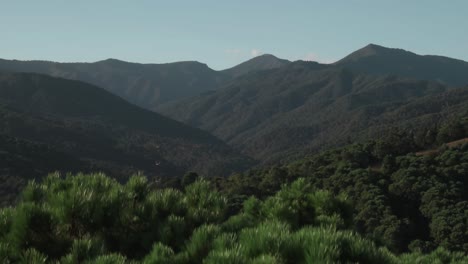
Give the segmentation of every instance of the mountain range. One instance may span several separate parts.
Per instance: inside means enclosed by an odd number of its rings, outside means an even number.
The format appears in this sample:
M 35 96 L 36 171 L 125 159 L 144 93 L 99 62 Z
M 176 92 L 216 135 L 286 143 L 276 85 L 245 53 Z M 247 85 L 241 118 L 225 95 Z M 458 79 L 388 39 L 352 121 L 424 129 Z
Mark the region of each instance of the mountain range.
M 109 59 L 92 63 L 61 63 L 46 61 L 34 61 L 0 60 L 0 71 L 7 72 L 23 72 L 40 73 L 58 77 L 86 82 L 103 88 L 138 106 L 154 111 L 163 104 L 173 101 L 183 99 L 218 90 L 242 75 L 282 67 L 291 63 L 290 61 L 278 58 L 273 55 L 265 54 L 254 58 L 228 69 L 217 71 L 209 68 L 206 64 L 194 61 L 188 61 L 160 64 L 144 64 L 127 62 L 115 59 Z M 462 86 L 468 84 L 468 63 L 464 61 L 445 57 L 428 55 L 422 56 L 405 50 L 388 48 L 373 44 L 369 44 L 333 64 L 320 64 L 324 67 L 349 69 L 353 72 L 376 75 L 396 75 L 413 79 L 434 80 L 449 86 Z
M 0 155 L 4 158 L 1 173 L 2 177 L 15 177 L 6 193 L 20 186 L 23 178 L 35 178 L 53 170 L 88 171 L 103 170 L 117 178 L 139 171 L 151 177 L 180 175 L 187 171 L 196 171 L 206 176 L 225 175 L 246 169 L 256 164 L 262 165 L 291 160 L 351 142 L 378 137 L 395 128 L 409 130 L 422 127 L 428 130 L 453 117 L 468 115 L 468 62 L 439 56 L 423 56 L 399 49 L 393 49 L 371 44 L 332 64 L 301 61 L 287 61 L 271 55 L 262 55 L 229 69 L 216 71 L 199 62 L 181 62 L 162 64 L 139 64 L 110 59 L 93 63 L 62 63 L 39 61 L 0 60 Z M 41 157 L 40 152 L 48 153 Z
M 263 55 L 229 69 L 220 71 L 211 70 L 206 64 L 193 61 L 189 61 L 161 64 L 148 64 L 132 63 L 114 59 L 109 59 L 92 63 L 61 63 L 45 61 L 32 61 L 0 60 L 0 71 L 7 72 L 25 72 L 46 74 L 51 76 L 86 82 L 103 88 L 112 93 L 117 95 L 134 104 L 146 109 L 153 110 L 162 103 L 178 99 L 194 96 L 204 92 L 216 90 L 222 84 L 236 77 L 249 72 L 279 67 L 288 62 L 277 58 L 271 55 Z
M 468 114 L 468 90 L 464 88 L 452 88 L 435 81 L 415 80 L 394 76 L 378 76 L 358 74 L 345 69 L 323 68 L 314 63 L 296 62 L 281 68 L 249 75 L 239 79 L 214 93 L 167 104 L 160 107 L 159 111 L 171 117 L 207 131 L 224 140 L 245 154 L 265 162 L 297 158 L 320 150 L 345 144 L 359 139 L 376 136 L 392 127 L 411 125 L 426 126 L 435 124 L 448 116 Z M 431 107 L 423 107 L 430 102 Z
M 240 76 L 214 92 L 163 104 L 156 109 L 161 113 L 214 134 L 242 152 L 263 162 L 275 162 L 286 159 L 293 159 L 325 149 L 345 144 L 359 139 L 377 137 L 391 128 L 416 126 L 429 127 L 453 116 L 468 114 L 467 85 L 468 87 L 468 62 L 437 56 L 423 56 L 399 49 L 391 49 L 371 44 L 332 64 L 299 61 L 286 63 L 280 67 Z

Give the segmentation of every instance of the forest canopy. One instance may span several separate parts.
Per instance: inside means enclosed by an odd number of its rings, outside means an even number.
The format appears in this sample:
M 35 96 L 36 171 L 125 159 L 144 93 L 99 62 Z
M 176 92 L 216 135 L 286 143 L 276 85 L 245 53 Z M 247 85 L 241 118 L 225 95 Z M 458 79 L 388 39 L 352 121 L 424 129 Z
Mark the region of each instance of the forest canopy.
M 280 191 L 262 200 L 252 197 L 244 201 L 240 211 L 230 213 L 230 198 L 215 190 L 213 183 L 200 178 L 182 190 L 170 189 L 154 189 L 144 176 L 134 175 L 124 185 L 102 174 L 81 174 L 62 177 L 58 174 L 50 174 L 42 183 L 30 182 L 23 192 L 21 202 L 14 206 L 0 210 L 0 256 L 2 263 L 130 263 L 325 263 L 348 262 L 371 263 L 448 263 L 466 263 L 468 257 L 460 252 L 450 252 L 441 247 L 428 254 L 418 251 L 398 255 L 351 230 L 354 223 L 352 204 L 346 195 L 334 195 L 328 191 L 316 190 L 307 180 L 302 178 L 282 187 Z

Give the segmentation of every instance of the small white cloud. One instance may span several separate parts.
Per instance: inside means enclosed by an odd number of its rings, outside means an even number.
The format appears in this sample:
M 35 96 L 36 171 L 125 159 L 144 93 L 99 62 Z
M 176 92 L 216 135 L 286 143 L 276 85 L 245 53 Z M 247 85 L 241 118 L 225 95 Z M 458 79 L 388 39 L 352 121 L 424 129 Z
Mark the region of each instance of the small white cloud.
M 252 49 L 250 53 L 252 57 L 255 57 L 261 55 L 262 53 L 260 50 L 256 49 Z
M 321 63 L 329 64 L 334 62 L 334 60 L 332 60 L 320 57 L 320 56 L 315 53 L 311 52 L 308 52 L 302 59 L 302 60 L 307 61 L 313 61 Z
M 305 55 L 302 60 L 307 61 L 318 61 L 318 56 L 314 53 L 309 53 Z

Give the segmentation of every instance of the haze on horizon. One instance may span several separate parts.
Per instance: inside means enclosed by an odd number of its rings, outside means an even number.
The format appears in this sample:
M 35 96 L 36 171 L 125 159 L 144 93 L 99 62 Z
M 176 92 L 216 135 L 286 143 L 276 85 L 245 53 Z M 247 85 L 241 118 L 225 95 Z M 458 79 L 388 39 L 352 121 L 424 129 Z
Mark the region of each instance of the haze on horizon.
M 4 2 L 0 11 L 0 30 L 2 37 L 0 44 L 0 59 L 47 60 L 63 62 L 92 62 L 110 58 L 143 63 L 159 63 L 194 60 L 206 63 L 213 69 L 225 69 L 261 54 L 268 53 L 289 60 L 311 60 L 327 63 L 335 61 L 370 43 L 396 48 L 401 48 L 420 54 L 433 54 L 451 57 L 468 61 L 468 37 L 466 33 L 468 2 L 457 0 L 447 3 L 438 1 L 410 2 L 400 0 L 388 2 L 366 0 L 329 3 L 302 0 L 287 3 L 282 1 L 238 1 L 231 3 L 209 0 L 193 2 L 183 1 L 141 1 L 137 3 L 126 1 L 52 1 Z

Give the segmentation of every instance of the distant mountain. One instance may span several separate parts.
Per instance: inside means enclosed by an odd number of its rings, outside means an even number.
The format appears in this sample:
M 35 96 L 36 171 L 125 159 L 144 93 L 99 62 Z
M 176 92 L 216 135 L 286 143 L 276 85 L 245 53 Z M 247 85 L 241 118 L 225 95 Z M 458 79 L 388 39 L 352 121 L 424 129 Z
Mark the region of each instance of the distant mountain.
M 45 61 L 32 61 L 0 60 L 0 71 L 9 72 L 25 72 L 40 73 L 63 78 L 83 81 L 103 88 L 141 107 L 151 110 L 155 110 L 161 105 L 169 102 L 216 91 L 246 74 L 283 67 L 292 63 L 288 60 L 280 59 L 268 53 L 251 59 L 231 68 L 220 71 L 211 70 L 206 64 L 193 61 L 159 64 L 147 64 L 133 63 L 112 59 L 90 63 L 60 63 Z M 468 62 L 440 56 L 423 56 L 399 49 L 386 48 L 378 45 L 370 44 L 335 63 L 327 66 L 331 68 L 344 68 L 360 73 L 379 75 L 395 75 L 415 79 L 438 81 L 449 86 L 457 86 L 468 85 Z
M 252 72 L 277 68 L 281 67 L 290 63 L 290 61 L 278 58 L 273 55 L 269 54 L 265 54 L 253 58 L 249 60 L 231 68 L 221 71 L 232 77 L 238 77 L 245 74 Z
M 426 55 L 422 56 L 405 50 L 388 48 L 371 44 L 363 48 L 352 53 L 333 65 L 343 67 L 356 71 L 365 73 L 386 75 L 391 74 L 411 78 L 425 80 L 435 80 L 450 86 L 459 86 L 468 85 L 468 62 L 441 56 Z
M 216 89 L 221 82 L 229 77 L 219 73 L 211 69 L 206 65 L 198 62 L 181 62 L 162 64 L 147 64 L 131 63 L 113 59 L 110 59 L 93 63 L 61 63 L 42 61 L 16 61 L 0 60 L 0 71 L 15 72 L 27 72 L 40 73 L 63 78 L 83 81 L 103 88 L 139 106 L 150 110 L 160 103 L 176 99 L 197 95 L 202 92 Z
M 277 58 L 271 55 L 262 55 L 225 71 L 216 71 L 211 69 L 205 64 L 193 61 L 180 62 L 161 64 L 145 64 L 133 63 L 112 59 L 90 63 L 61 63 L 45 61 L 34 61 L 0 60 L 0 71 L 9 72 L 25 72 L 45 74 L 58 77 L 86 82 L 103 88 L 110 92 L 123 98 L 130 102 L 146 109 L 153 110 L 160 104 L 174 100 L 194 96 L 209 91 L 215 90 L 226 82 L 245 73 L 278 67 L 288 62 Z
M 8 161 L 2 160 L 0 171 L 1 177 L 14 176 L 30 178 L 44 175 L 44 173 L 64 168 L 77 171 L 105 171 L 117 178 L 121 176 L 141 171 L 150 177 L 159 176 L 179 176 L 189 169 L 205 175 L 227 175 L 234 171 L 241 170 L 252 164 L 251 160 L 237 153 L 220 140 L 203 131 L 185 125 L 150 111 L 139 108 L 100 88 L 81 82 L 28 73 L 0 73 L 0 142 L 0 156 L 8 157 Z M 37 163 L 42 160 L 49 162 L 38 166 L 30 166 L 30 162 Z
M 375 136 L 393 126 L 431 125 L 448 116 L 468 113 L 468 89 L 453 90 L 435 81 L 413 80 L 395 76 L 378 76 L 359 73 L 331 65 L 298 61 L 280 68 L 242 76 L 216 92 L 163 105 L 158 111 L 176 119 L 208 131 L 226 141 L 244 153 L 267 163 L 307 155 L 321 149 L 341 145 L 360 138 Z

